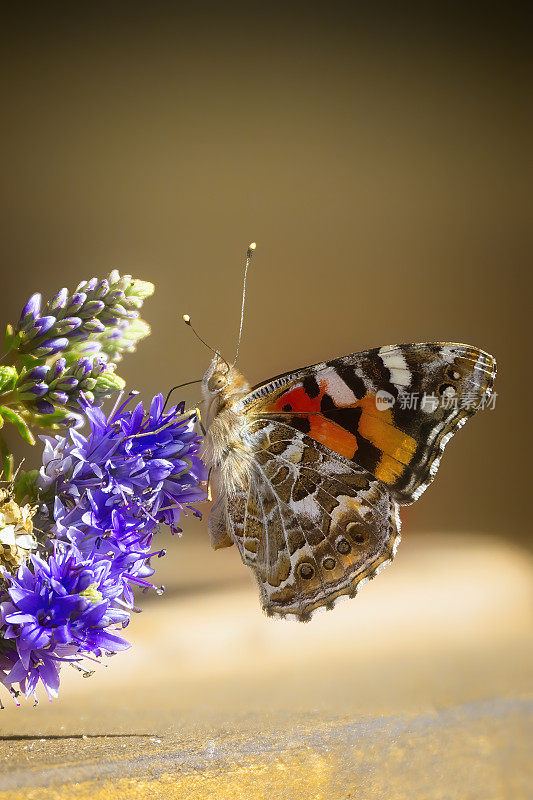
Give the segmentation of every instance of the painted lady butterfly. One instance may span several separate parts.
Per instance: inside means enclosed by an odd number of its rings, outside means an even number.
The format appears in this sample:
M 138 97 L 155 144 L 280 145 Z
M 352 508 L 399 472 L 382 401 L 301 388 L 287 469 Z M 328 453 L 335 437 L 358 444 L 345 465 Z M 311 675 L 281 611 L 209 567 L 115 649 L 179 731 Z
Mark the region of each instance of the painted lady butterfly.
M 338 598 L 355 595 L 359 587 L 392 560 L 400 540 L 399 506 L 414 503 L 434 478 L 445 446 L 453 434 L 485 403 L 491 392 L 496 370 L 495 358 L 475 347 L 454 343 L 422 343 L 380 347 L 288 372 L 251 388 L 241 374 L 216 353 L 202 380 L 205 433 L 203 454 L 217 497 L 209 516 L 208 527 L 214 549 L 237 544 L 243 562 L 253 570 L 260 587 L 262 607 L 268 615 L 293 616 L 304 622 L 320 607 L 332 608 Z

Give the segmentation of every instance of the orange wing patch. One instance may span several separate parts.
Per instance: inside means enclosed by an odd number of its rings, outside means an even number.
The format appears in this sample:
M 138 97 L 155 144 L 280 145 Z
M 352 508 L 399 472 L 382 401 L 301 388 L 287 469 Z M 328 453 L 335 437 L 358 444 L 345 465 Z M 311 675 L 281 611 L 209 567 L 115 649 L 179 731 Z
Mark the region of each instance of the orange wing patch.
M 328 389 L 328 380 L 318 380 L 319 393 L 313 398 L 300 385 L 280 395 L 265 411 L 272 413 L 296 413 L 307 417 L 310 427 L 309 436 L 335 452 L 349 459 L 353 458 L 358 448 L 356 433 L 366 439 L 382 453 L 375 471 L 376 478 L 388 484 L 392 484 L 399 478 L 412 459 L 416 450 L 416 440 L 395 426 L 391 409 L 377 410 L 374 394 L 369 394 L 353 403 L 340 404 L 336 402 L 337 407 L 361 408 L 357 431 L 352 432 L 324 416 L 321 409 L 322 400 Z
M 376 468 L 375 474 L 378 479 L 386 483 L 394 483 L 401 475 L 412 459 L 416 450 L 416 440 L 395 426 L 390 408 L 377 411 L 374 395 L 369 395 L 357 402 L 362 409 L 358 430 L 360 434 L 378 448 L 383 453 Z
M 309 417 L 310 429 L 309 436 L 335 452 L 351 460 L 355 454 L 357 447 L 357 440 L 355 435 L 349 432 L 341 426 L 321 416 L 311 417 Z
M 271 412 L 283 412 L 287 410 L 287 406 L 297 414 L 309 414 L 308 419 L 310 426 L 309 436 L 334 451 L 348 459 L 352 459 L 357 449 L 357 441 L 356 436 L 348 431 L 340 425 L 324 417 L 321 412 L 321 401 L 327 389 L 327 381 L 320 381 L 319 385 L 320 389 L 319 394 L 313 398 L 300 386 L 288 391 L 279 397 L 267 410 Z

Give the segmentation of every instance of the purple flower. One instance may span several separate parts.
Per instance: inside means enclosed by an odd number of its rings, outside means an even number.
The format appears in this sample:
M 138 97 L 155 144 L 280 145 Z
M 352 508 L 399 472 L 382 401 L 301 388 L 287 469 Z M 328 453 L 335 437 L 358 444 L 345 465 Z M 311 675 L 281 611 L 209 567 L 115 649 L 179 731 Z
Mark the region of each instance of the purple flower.
M 49 650 L 42 649 L 33 651 L 31 655 L 29 668 L 25 668 L 14 647 L 8 647 L 8 643 L 4 641 L 4 646 L 0 653 L 0 682 L 6 686 L 15 698 L 18 694 L 14 688 L 14 684 L 18 683 L 22 692 L 28 696 L 34 692 L 40 679 L 50 698 L 57 697 L 59 686 L 59 671 L 61 660 L 70 653 L 71 648 L 63 648 L 61 655 L 58 648 L 55 655 L 51 655 Z
M 33 693 L 40 679 L 50 696 L 57 696 L 59 667 L 63 661 L 79 660 L 83 656 L 99 657 L 106 653 L 125 649 L 129 646 L 126 641 L 109 630 L 110 626 L 127 623 L 129 617 L 128 612 L 118 602 L 123 591 L 122 585 L 109 560 L 83 557 L 76 547 L 70 546 L 62 552 L 58 551 L 46 561 L 31 555 L 31 567 L 22 565 L 16 576 L 5 574 L 7 585 L 7 598 L 0 603 L 0 626 L 4 626 L 3 637 L 7 644 L 12 639 L 16 647 L 10 654 L 12 668 L 4 674 L 3 682 L 9 686 L 16 682 L 20 683 L 27 696 Z
M 62 664 L 98 659 L 130 646 L 120 635 L 135 608 L 134 588 L 164 590 L 151 582 L 154 571 L 150 560 L 166 553 L 152 544 L 161 522 L 179 534 L 180 514 L 199 514 L 192 504 L 205 499 L 206 470 L 198 455 L 200 438 L 195 431 L 195 412 L 185 413 L 183 404 L 165 410 L 162 394 L 155 396 L 146 410 L 142 403 L 132 404 L 132 395 L 121 405 L 122 393 L 108 417 L 98 407 L 105 397 L 122 390 L 124 383 L 114 372 L 116 363 L 151 331 L 139 316 L 140 308 L 155 287 L 113 270 L 106 279 L 83 281 L 71 292 L 63 288 L 46 302 L 36 293 L 27 301 L 16 326 L 7 326 L 6 347 L 9 365 L 0 368 L 1 419 L 11 422 L 26 440 L 35 443 L 27 424 L 55 430 L 62 426 L 62 434 L 44 438 L 43 469 L 17 477 L 13 492 L 38 504 L 33 551 L 25 550 L 0 568 L 0 681 L 13 694 L 35 695 L 40 683 L 51 697 L 57 696 Z M 9 469 L 8 452 L 2 456 Z
M 45 447 L 39 481 L 42 495 L 48 510 L 48 525 L 53 535 L 66 542 L 71 542 L 84 554 L 105 555 L 120 572 L 125 601 L 131 602 L 129 583 L 153 586 L 145 580 L 153 571 L 147 562 L 154 535 L 160 523 L 168 524 L 173 532 L 180 532 L 178 525 L 181 513 L 200 513 L 190 505 L 206 498 L 202 484 L 206 477 L 205 468 L 198 454 L 200 439 L 194 429 L 194 415 L 183 413 L 183 405 L 163 411 L 163 395 L 156 395 L 146 413 L 142 403 L 127 411 L 131 397 L 108 417 L 91 403 L 85 402 L 83 408 L 90 429 L 85 437 L 79 430 L 71 429 L 63 436 L 43 437 Z

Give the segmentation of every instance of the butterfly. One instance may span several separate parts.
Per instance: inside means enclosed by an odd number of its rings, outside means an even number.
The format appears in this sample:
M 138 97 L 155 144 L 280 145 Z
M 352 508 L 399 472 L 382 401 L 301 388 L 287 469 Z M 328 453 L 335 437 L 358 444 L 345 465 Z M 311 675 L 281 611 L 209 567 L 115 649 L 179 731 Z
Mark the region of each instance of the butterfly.
M 393 560 L 400 538 L 399 507 L 415 502 L 435 477 L 445 445 L 459 428 L 490 399 L 496 371 L 496 360 L 484 351 L 468 345 L 448 342 L 393 345 L 371 349 L 281 374 L 251 388 L 239 371 L 216 352 L 200 383 L 204 404 L 202 457 L 210 472 L 209 484 L 217 494 L 207 524 L 214 549 L 236 545 L 243 561 L 253 572 L 259 585 L 262 607 L 268 616 L 293 617 L 306 622 L 318 608 L 331 609 L 340 597 L 355 596 L 359 588 Z

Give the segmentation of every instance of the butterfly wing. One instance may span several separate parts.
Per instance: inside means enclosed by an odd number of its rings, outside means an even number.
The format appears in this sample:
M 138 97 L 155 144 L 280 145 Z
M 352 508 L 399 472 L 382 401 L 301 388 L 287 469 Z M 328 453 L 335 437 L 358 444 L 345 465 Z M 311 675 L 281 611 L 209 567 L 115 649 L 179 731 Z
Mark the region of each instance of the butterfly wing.
M 260 587 L 262 605 L 267 614 L 285 616 L 292 613 L 304 622 L 321 606 L 332 607 L 337 599 L 344 595 L 354 596 L 359 585 L 375 575 L 393 556 L 399 540 L 398 506 L 384 485 L 356 464 L 347 462 L 310 437 L 281 422 L 274 420 L 260 420 L 250 423 L 248 433 L 255 455 L 248 486 L 225 497 L 226 525 L 239 548 L 243 561 L 254 571 Z
M 254 388 L 235 408 L 249 419 L 277 421 L 304 434 L 344 458 L 346 462 L 360 467 L 386 485 L 399 503 L 408 504 L 416 500 L 434 478 L 445 446 L 454 433 L 478 410 L 485 406 L 491 394 L 497 363 L 488 353 L 470 346 L 456 343 L 422 343 L 382 347 L 350 355 L 279 376 Z

